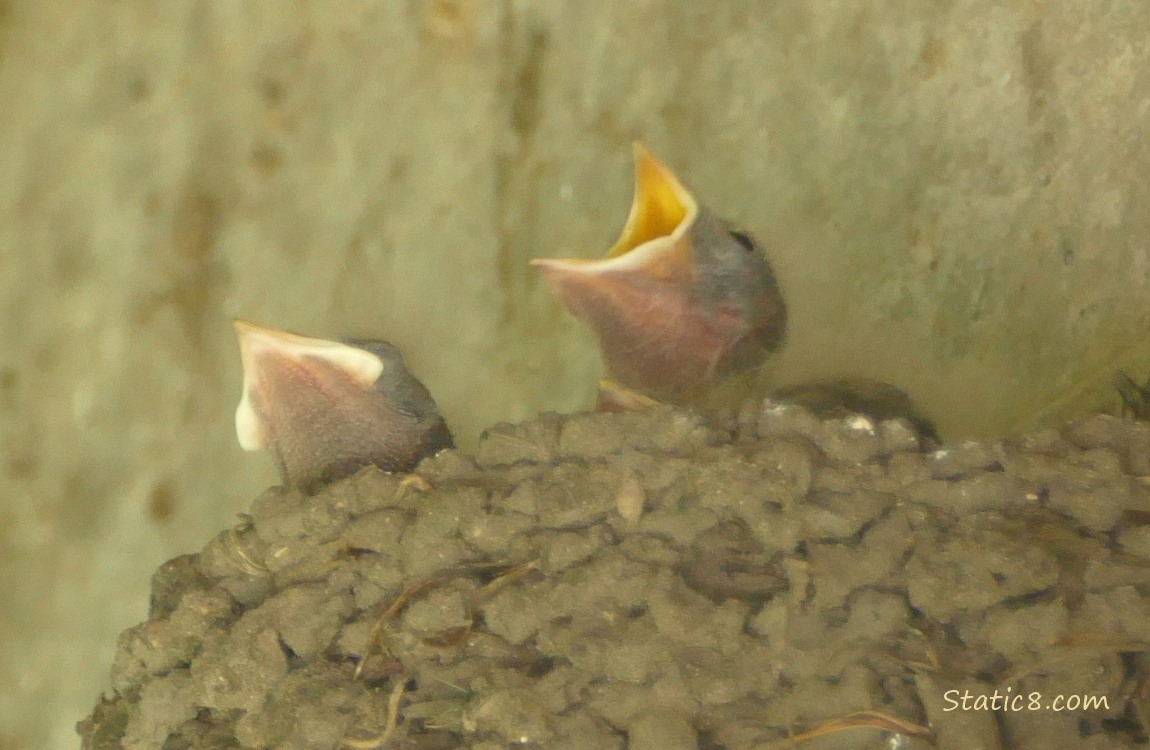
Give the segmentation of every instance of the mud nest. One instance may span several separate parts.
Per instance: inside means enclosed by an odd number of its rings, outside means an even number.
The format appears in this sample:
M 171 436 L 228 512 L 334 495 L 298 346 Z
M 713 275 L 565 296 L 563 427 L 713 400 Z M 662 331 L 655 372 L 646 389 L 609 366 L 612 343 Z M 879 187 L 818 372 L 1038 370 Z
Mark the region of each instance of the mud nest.
M 154 576 L 150 617 L 121 636 L 109 693 L 79 726 L 85 748 L 535 748 L 659 750 L 777 748 L 1125 748 L 1147 743 L 1150 686 L 1150 426 L 1101 416 L 1017 440 L 925 450 L 910 424 L 857 417 L 822 422 L 804 411 L 767 402 L 723 424 L 668 407 L 632 414 L 553 415 L 488 431 L 475 456 L 446 450 L 406 478 L 368 470 L 310 497 L 276 488 L 259 497 L 238 526 L 222 533 L 201 552 L 168 561 Z

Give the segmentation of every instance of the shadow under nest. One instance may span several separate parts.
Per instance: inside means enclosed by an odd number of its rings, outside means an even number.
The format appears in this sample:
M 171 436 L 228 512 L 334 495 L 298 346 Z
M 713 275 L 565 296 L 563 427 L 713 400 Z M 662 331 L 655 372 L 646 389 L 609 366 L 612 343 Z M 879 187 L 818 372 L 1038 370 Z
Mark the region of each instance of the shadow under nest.
M 1150 425 L 1101 415 L 1019 439 L 927 449 L 908 422 L 857 417 L 821 420 L 800 408 L 765 402 L 724 423 L 662 405 L 642 413 L 552 415 L 487 431 L 475 456 L 444 450 L 405 478 L 370 469 L 310 496 L 275 488 L 256 499 L 248 516 L 197 553 L 170 560 L 155 573 L 150 617 L 120 637 L 110 692 L 79 726 L 85 748 L 625 748 L 635 750 L 893 747 L 1127 748 L 1146 744 L 1150 717 Z

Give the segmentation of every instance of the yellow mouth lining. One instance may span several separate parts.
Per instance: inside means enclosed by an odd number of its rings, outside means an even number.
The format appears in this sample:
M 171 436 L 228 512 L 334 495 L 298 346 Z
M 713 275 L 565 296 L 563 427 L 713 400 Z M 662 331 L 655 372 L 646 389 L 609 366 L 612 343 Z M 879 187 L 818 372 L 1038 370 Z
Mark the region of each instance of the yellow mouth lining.
M 594 260 L 581 258 L 561 259 L 534 259 L 529 264 L 557 278 L 585 277 L 591 275 L 637 272 L 652 279 L 676 279 L 690 273 L 689 242 L 684 241 L 699 212 L 697 202 L 670 170 L 656 159 L 640 142 L 634 144 L 635 166 L 635 189 L 629 216 L 617 241 L 603 258 Z
M 635 190 L 629 215 L 618 239 L 607 254 L 606 258 L 614 258 L 625 254 L 653 240 L 679 236 L 693 221 L 698 211 L 696 201 L 668 168 L 657 160 L 643 144 L 636 142 L 634 146 L 635 170 Z

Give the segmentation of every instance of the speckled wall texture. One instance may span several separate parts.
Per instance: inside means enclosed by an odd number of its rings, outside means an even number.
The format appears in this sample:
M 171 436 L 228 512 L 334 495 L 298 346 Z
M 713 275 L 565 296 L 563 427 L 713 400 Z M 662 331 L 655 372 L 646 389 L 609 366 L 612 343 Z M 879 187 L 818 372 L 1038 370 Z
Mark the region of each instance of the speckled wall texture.
M 793 313 L 788 343 L 774 365 L 780 383 L 847 372 L 888 380 L 906 388 L 949 436 L 994 435 L 1098 404 L 1116 370 L 1146 368 L 1150 262 L 1150 6 L 1143 1 L 762 2 L 479 0 L 361 1 L 303 4 L 166 0 L 79 5 L 61 0 L 0 1 L 0 494 L 0 748 L 74 747 L 73 726 L 104 686 L 117 632 L 145 616 L 147 577 L 167 557 L 199 548 L 275 477 L 266 459 L 241 453 L 231 430 L 241 373 L 229 320 L 237 316 L 314 335 L 375 335 L 393 340 L 435 394 L 466 446 L 489 423 L 587 405 L 600 366 L 591 335 L 557 306 L 525 262 L 535 256 L 597 256 L 609 246 L 625 216 L 630 192 L 630 142 L 645 140 L 709 206 L 751 229 L 766 245 Z

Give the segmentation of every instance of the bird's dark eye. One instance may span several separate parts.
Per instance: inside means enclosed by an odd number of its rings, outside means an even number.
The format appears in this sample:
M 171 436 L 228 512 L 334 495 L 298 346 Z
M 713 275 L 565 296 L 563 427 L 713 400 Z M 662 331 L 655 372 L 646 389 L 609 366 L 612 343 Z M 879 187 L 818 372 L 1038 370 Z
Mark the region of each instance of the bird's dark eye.
M 738 230 L 730 230 L 729 234 L 743 249 L 749 253 L 752 253 L 756 251 L 755 242 L 745 233 Z

